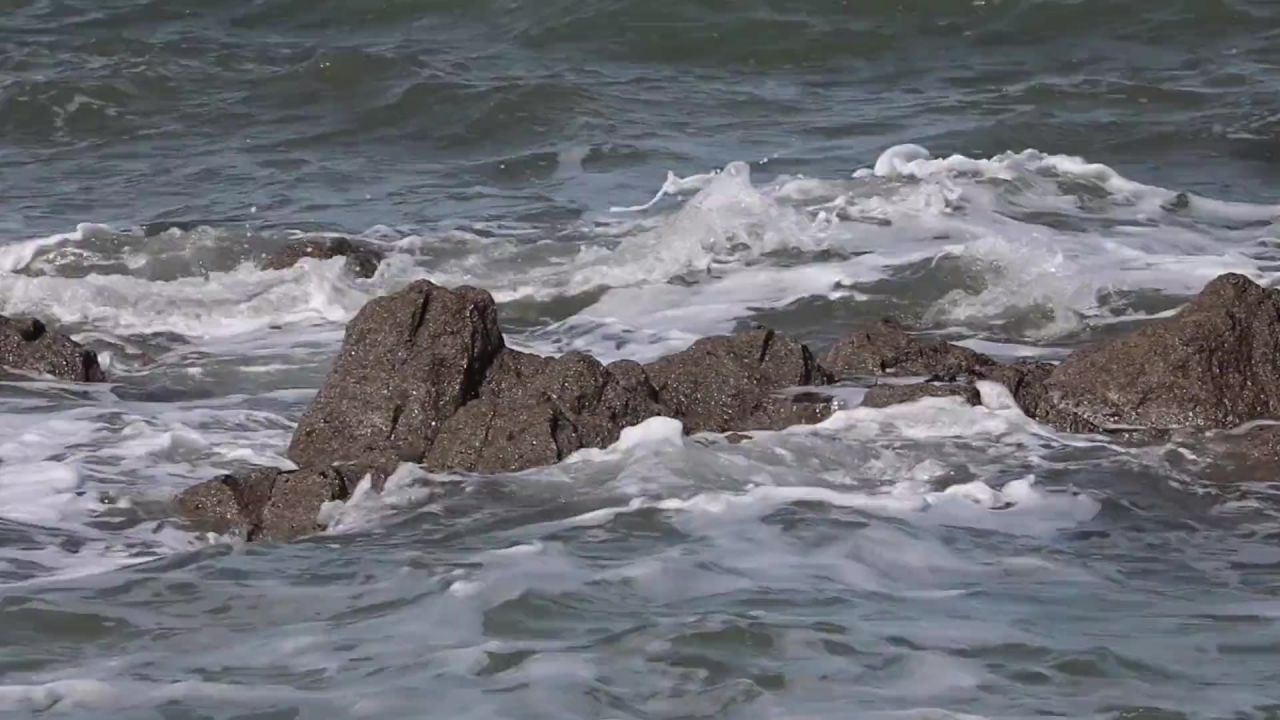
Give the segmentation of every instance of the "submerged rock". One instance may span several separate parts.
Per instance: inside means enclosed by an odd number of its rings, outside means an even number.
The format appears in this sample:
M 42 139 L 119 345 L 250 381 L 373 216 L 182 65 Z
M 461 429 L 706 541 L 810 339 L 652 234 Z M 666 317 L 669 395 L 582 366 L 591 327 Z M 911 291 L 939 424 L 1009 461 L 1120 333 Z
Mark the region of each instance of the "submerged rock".
M 1210 282 L 1202 292 L 1172 318 L 1156 321 L 1124 337 L 1072 355 L 1047 378 L 1046 389 L 1057 409 L 1100 427 L 1185 428 L 1229 428 L 1254 419 L 1280 417 L 1280 290 L 1267 290 L 1240 274 L 1225 274 Z
M 107 379 L 101 368 L 96 354 L 63 334 L 50 330 L 38 319 L 11 319 L 0 315 L 0 366 L 20 371 L 39 373 L 74 382 L 103 382 Z
M 261 267 L 266 270 L 276 270 L 290 268 L 303 258 L 328 259 L 341 256 L 346 258 L 345 267 L 357 278 L 371 278 L 384 258 L 383 253 L 370 244 L 343 237 L 333 238 L 313 238 L 294 241 L 263 259 Z
M 953 382 L 982 368 L 996 366 L 996 361 L 975 351 L 938 340 L 924 339 L 910 334 L 898 323 L 886 319 L 872 326 L 853 333 L 832 347 L 823 360 L 823 366 L 838 377 L 845 378 L 861 376 L 924 376 L 936 381 Z
M 285 541 L 323 530 L 318 521 L 319 510 L 325 502 L 348 499 L 351 490 L 341 473 L 332 467 L 318 470 L 283 471 L 272 469 L 255 470 L 241 475 L 227 475 L 192 486 L 178 495 L 177 504 L 182 514 L 209 530 L 220 533 L 239 532 L 248 541 Z

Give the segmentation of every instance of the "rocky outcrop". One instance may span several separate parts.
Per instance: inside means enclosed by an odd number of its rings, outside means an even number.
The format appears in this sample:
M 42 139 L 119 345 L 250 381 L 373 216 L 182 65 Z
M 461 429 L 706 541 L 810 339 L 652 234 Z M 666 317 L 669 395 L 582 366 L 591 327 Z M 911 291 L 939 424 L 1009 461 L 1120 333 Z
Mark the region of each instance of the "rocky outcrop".
M 346 257 L 345 266 L 356 278 L 372 278 L 384 257 L 383 253 L 370 244 L 349 239 L 344 237 L 302 239 L 294 241 L 263 259 L 260 266 L 266 270 L 277 270 L 291 267 L 304 258 L 330 259 L 336 257 Z
M 378 456 L 421 462 L 443 426 L 461 406 L 478 397 L 485 374 L 504 345 L 493 299 L 487 292 L 468 287 L 446 289 L 424 280 L 415 282 L 399 292 L 370 301 L 348 325 L 340 354 L 314 401 L 301 418 L 287 454 L 299 467 L 315 467 Z
M 823 366 L 840 378 L 876 376 L 922 376 L 938 381 L 953 382 L 962 377 L 972 375 L 981 368 L 994 367 L 997 363 L 989 357 L 965 348 L 937 340 L 924 339 L 908 334 L 899 323 L 887 319 L 852 334 L 832 347 L 823 360 Z
M 38 319 L 11 319 L 0 315 L 0 367 L 52 376 L 59 379 L 76 382 L 103 382 L 107 379 L 101 368 L 96 354 L 63 334 L 50 330 Z
M 1062 410 L 1100 427 L 1183 428 L 1227 428 L 1258 418 L 1280 418 L 1280 290 L 1266 290 L 1242 275 L 1226 274 L 1210 282 L 1199 295 L 1173 317 L 1151 323 L 1129 335 L 1071 356 L 1049 376 L 1045 384 L 1053 403 Z
M 436 471 L 510 472 L 556 463 L 578 449 L 606 447 L 616 441 L 623 429 L 660 414 L 681 419 L 687 432 L 772 429 L 825 419 L 834 408 L 829 396 L 803 387 L 827 384 L 829 377 L 804 345 L 765 329 L 698 341 L 689 349 L 644 366 L 627 360 L 605 365 L 589 355 L 574 352 L 552 359 L 506 348 L 491 295 L 470 287 L 448 289 L 421 280 L 398 292 L 369 302 L 349 324 L 335 365 L 295 431 L 287 454 L 302 470 L 291 472 L 267 470 L 209 481 L 187 490 L 178 501 L 183 514 L 213 528 L 241 528 L 251 539 L 285 539 L 315 531 L 315 513 L 324 502 L 344 498 L 355 485 L 348 468 L 373 465 L 385 468 L 406 460 Z

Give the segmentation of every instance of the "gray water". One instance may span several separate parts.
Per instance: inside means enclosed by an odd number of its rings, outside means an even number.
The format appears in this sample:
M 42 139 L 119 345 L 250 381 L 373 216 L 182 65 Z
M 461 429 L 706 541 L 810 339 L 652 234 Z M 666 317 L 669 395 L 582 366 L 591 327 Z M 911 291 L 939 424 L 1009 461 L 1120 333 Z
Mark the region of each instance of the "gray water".
M 1057 357 L 1170 312 L 1221 271 L 1280 284 L 1280 3 L 1263 0 L 923 0 L 919 2 L 321 1 L 0 0 L 0 314 L 36 314 L 99 351 L 115 382 L 102 388 L 9 377 L 0 383 L 0 713 L 15 717 L 280 718 L 1269 718 L 1280 718 L 1280 484 L 1274 470 L 1229 464 L 1227 436 L 1186 434 L 1163 446 L 1130 447 L 1037 426 L 992 391 L 976 409 L 948 400 L 840 412 L 826 423 L 731 443 L 716 435 L 683 438 L 673 420 L 649 420 L 611 448 L 510 477 L 431 476 L 405 465 L 385 491 L 324 508 L 325 534 L 293 544 L 250 546 L 176 522 L 168 499 L 192 482 L 255 465 L 289 466 L 282 451 L 360 305 L 420 277 L 491 290 L 513 347 L 647 360 L 750 322 L 764 322 L 821 348 L 860 322 L 887 315 L 1001 357 Z M 361 237 L 390 255 L 374 279 L 352 279 L 335 259 L 265 273 L 252 263 L 292 238 L 333 232 Z

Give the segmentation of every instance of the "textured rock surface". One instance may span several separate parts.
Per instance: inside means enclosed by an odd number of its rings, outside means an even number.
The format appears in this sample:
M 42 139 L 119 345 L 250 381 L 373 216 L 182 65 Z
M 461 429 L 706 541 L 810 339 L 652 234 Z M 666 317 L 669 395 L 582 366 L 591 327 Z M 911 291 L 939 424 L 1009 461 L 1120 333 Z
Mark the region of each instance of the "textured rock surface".
M 373 458 L 420 462 L 432 469 L 503 473 L 553 463 L 581 448 L 606 446 L 616 441 L 622 429 L 659 414 L 681 418 L 688 432 L 778 428 L 821 420 L 831 412 L 830 398 L 812 393 L 781 395 L 788 387 L 823 384 L 828 380 L 806 347 L 766 329 L 702 340 L 686 351 L 644 366 L 626 360 L 606 366 L 582 352 L 551 359 L 504 348 L 493 301 L 487 293 L 469 288 L 449 290 L 422 280 L 398 292 L 370 302 L 350 323 L 339 357 L 311 407 L 303 415 L 290 446 L 289 457 L 301 467 L 325 467 L 333 463 Z
M 467 404 L 448 420 L 423 464 L 432 469 L 454 469 L 489 473 L 514 471 L 557 462 L 581 447 L 603 447 L 615 442 L 623 428 L 667 412 L 657 401 L 656 392 L 640 365 L 624 361 L 605 366 L 592 357 L 578 352 L 552 359 L 504 349 L 490 369 L 477 399 Z
M 881 408 L 929 397 L 958 397 L 971 405 L 981 405 L 980 392 L 972 384 L 956 383 L 914 383 L 901 385 L 878 385 L 869 389 L 861 405 L 862 407 Z
M 198 484 L 178 495 L 177 503 L 181 513 L 198 525 L 216 532 L 239 531 L 249 541 L 285 541 L 322 530 L 317 519 L 322 504 L 329 501 L 346 499 L 350 494 L 346 481 L 338 471 L 332 469 L 283 472 L 272 469 L 261 469 L 238 476 L 228 475 Z
M 393 455 L 401 460 L 421 461 L 446 421 L 465 403 L 477 397 L 484 375 L 503 345 L 493 299 L 487 292 L 464 286 L 451 291 L 424 280 L 415 282 L 399 292 L 370 301 L 348 325 L 340 354 L 316 398 L 300 420 L 289 449 L 289 457 L 301 467 L 314 467 L 376 455 Z
M 11 319 L 0 315 L 0 366 L 16 370 L 43 374 L 74 382 L 102 382 L 106 379 L 98 361 L 97 355 L 63 334 L 49 330 L 41 321 L 34 319 Z
M 1103 428 L 1060 406 L 1055 400 L 1046 383 L 1057 366 L 1043 362 L 1027 362 L 1002 365 L 993 365 L 978 369 L 975 374 L 975 378 L 1003 384 L 1010 392 L 1015 401 L 1025 414 L 1041 423 L 1067 432 L 1082 433 L 1102 432 Z
M 250 541 L 287 541 L 323 530 L 317 517 L 323 504 L 330 501 L 347 500 L 361 481 L 367 478 L 378 491 L 398 464 L 394 461 L 368 461 L 359 463 L 337 465 L 325 468 L 284 471 L 272 468 L 257 469 L 234 475 L 227 475 L 197 484 L 180 493 L 176 500 L 180 513 L 198 527 L 220 533 L 237 532 Z
M 822 361 L 823 367 L 841 378 L 888 375 L 909 376 L 923 376 L 934 380 L 952 382 L 963 376 L 972 374 L 979 368 L 995 366 L 995 360 L 971 350 L 937 340 L 923 339 L 909 334 L 898 324 L 890 320 L 882 320 L 874 325 L 856 332 L 833 346 Z
M 1258 429 L 1248 433 L 1238 449 L 1246 460 L 1254 463 L 1268 465 L 1276 478 L 1280 480 L 1280 426 L 1272 426 Z
M 818 364 L 807 347 L 767 328 L 727 336 L 704 338 L 686 350 L 660 359 L 645 367 L 657 391 L 659 401 L 683 421 L 688 432 L 769 429 L 797 422 L 810 422 L 821 418 L 820 404 L 805 398 L 795 400 L 779 397 L 778 392 L 792 387 L 828 384 L 830 377 Z
M 289 268 L 304 258 L 328 259 L 341 256 L 346 258 L 345 266 L 355 277 L 368 278 L 373 276 L 384 257 L 382 253 L 370 244 L 352 240 L 344 237 L 316 238 L 297 240 L 266 257 L 261 264 L 262 269 L 273 270 Z
M 1174 317 L 1150 324 L 1129 335 L 1071 356 L 1047 378 L 1046 388 L 1054 406 L 1096 426 L 1171 428 L 1228 428 L 1253 419 L 1280 417 L 1280 290 L 1266 290 L 1242 275 L 1228 274 L 1218 277 Z

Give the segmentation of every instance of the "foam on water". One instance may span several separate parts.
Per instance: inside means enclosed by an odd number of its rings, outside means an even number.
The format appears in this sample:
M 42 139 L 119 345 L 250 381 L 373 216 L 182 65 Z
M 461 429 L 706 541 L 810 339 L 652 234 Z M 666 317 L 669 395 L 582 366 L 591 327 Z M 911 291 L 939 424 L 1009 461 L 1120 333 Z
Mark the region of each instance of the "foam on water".
M 1280 207 L 1220 201 L 1131 181 L 1102 164 L 1029 150 L 979 160 L 958 155 L 935 159 L 919 146 L 888 148 L 874 166 L 842 181 L 781 176 L 757 185 L 746 163 L 731 163 L 719 172 L 682 178 L 671 175 L 641 218 L 600 218 L 582 229 L 595 238 L 566 255 L 568 245 L 539 238 L 537 228 L 489 228 L 484 237 L 455 230 L 413 234 L 378 226 L 362 234 L 395 252 L 373 281 L 353 280 L 342 271 L 341 261 L 305 261 L 289 271 L 261 272 L 246 262 L 187 278 L 141 270 L 129 257 L 208 252 L 197 248 L 242 240 L 201 231 L 147 239 L 88 224 L 66 234 L 7 244 L 0 253 L 0 313 L 34 314 L 119 335 L 172 332 L 192 337 L 226 336 L 303 323 L 343 324 L 367 299 L 422 276 L 450 285 L 470 283 L 491 289 L 499 301 L 540 301 L 599 293 L 598 299 L 557 325 L 515 342 L 550 351 L 585 348 L 609 356 L 651 357 L 686 345 L 697 337 L 726 331 L 753 314 L 821 299 L 838 305 L 875 298 L 872 289 L 922 262 L 957 264 L 976 279 L 921 307 L 925 323 L 981 330 L 998 326 L 1014 336 L 1043 341 L 1130 313 L 1124 293 L 1157 292 L 1176 297 L 1190 295 L 1215 275 L 1232 270 L 1269 283 L 1280 252 L 1273 244 Z M 98 270 L 74 278 L 59 276 L 62 261 L 51 254 L 93 244 Z M 902 287 L 909 298 L 915 281 L 927 297 L 929 274 Z M 662 210 L 664 197 L 687 197 L 675 210 Z M 204 255 L 188 272 L 218 261 Z

